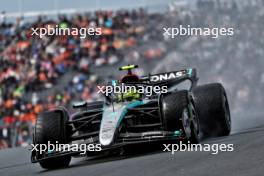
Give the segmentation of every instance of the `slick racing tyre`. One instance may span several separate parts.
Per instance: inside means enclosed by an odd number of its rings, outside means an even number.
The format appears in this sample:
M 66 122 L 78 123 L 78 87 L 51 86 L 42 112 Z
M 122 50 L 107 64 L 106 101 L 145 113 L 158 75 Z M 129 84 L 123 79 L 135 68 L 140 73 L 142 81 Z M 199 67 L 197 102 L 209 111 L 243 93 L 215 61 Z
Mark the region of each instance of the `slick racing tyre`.
M 213 84 L 208 84 L 199 86 L 194 89 L 193 91 L 195 104 L 199 118 L 201 127 L 201 131 L 204 138 L 209 137 L 215 137 L 226 136 L 230 134 L 231 128 L 231 120 L 229 106 L 228 101 L 224 87 L 219 83 L 211 83 Z
M 200 135 L 199 136 L 200 130 L 199 120 L 198 118 L 193 101 L 189 97 L 188 91 L 184 90 L 183 90 L 164 95 L 161 99 L 161 107 L 164 126 L 164 130 L 167 131 L 183 131 L 184 133 L 185 138 L 192 143 L 199 143 Z
M 39 114 L 36 123 L 34 138 L 34 143 L 37 144 L 47 144 L 49 140 L 51 144 L 56 144 L 56 140 L 59 144 L 65 144 L 69 142 L 67 135 L 67 131 L 69 131 L 70 130 L 66 128 L 66 123 L 68 119 L 68 113 L 62 108 L 54 110 L 43 112 Z M 65 167 L 69 165 L 71 158 L 71 156 L 59 156 L 61 157 L 52 158 L 44 160 L 43 160 L 39 162 L 41 166 L 42 167 L 46 169 L 54 169 L 62 167 Z

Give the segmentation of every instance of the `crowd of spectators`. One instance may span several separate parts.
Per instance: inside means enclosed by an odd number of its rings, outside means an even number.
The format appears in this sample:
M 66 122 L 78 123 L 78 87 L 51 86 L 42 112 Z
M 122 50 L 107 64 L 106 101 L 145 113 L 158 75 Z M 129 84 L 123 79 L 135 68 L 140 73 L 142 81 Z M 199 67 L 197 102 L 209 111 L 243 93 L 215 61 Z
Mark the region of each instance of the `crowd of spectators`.
M 143 9 L 138 10 L 100 11 L 89 13 L 70 15 L 59 15 L 57 19 L 48 18 L 44 16 L 40 16 L 36 21 L 26 21 L 19 17 L 15 22 L 7 23 L 4 19 L 0 25 L 0 111 L 0 125 L 2 129 L 0 133 L 2 133 L 0 146 L 20 146 L 28 143 L 36 118 L 37 114 L 44 109 L 59 105 L 67 105 L 74 99 L 84 99 L 88 101 L 98 97 L 95 93 L 94 86 L 99 81 L 97 76 L 92 74 L 90 68 L 113 64 L 129 56 L 136 51 L 124 52 L 142 43 L 141 39 L 145 33 L 146 21 L 148 17 Z M 32 28 L 46 28 L 57 25 L 70 28 L 101 28 L 102 34 L 98 36 L 92 35 L 83 38 L 77 35 L 57 35 L 40 37 L 32 35 Z M 53 91 L 44 97 L 39 96 L 39 92 L 47 90 L 54 90 L 65 76 L 73 78 L 60 86 L 58 91 Z M 148 50 L 141 53 L 147 57 L 158 57 L 162 54 L 156 51 L 148 54 Z M 137 52 L 131 56 L 139 57 Z M 10 139 L 10 135 L 17 137 Z

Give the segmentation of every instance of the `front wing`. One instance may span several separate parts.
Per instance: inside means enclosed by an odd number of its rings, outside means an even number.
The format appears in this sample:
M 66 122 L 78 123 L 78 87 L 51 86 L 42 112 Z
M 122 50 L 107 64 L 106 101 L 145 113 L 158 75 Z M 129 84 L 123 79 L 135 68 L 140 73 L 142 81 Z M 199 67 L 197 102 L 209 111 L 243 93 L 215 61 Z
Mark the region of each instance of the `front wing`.
M 32 151 L 31 158 L 31 162 L 34 163 L 53 158 L 64 156 L 89 156 L 90 153 L 93 157 L 94 155 L 95 154 L 101 154 L 107 151 L 109 151 L 121 148 L 126 145 L 139 144 L 149 143 L 156 142 L 162 142 L 174 140 L 181 140 L 185 139 L 184 135 L 183 135 L 182 131 L 169 132 L 165 131 L 150 131 L 152 132 L 134 133 L 122 133 L 118 135 L 118 137 L 112 145 L 106 147 L 102 146 L 102 150 L 100 151 L 87 151 L 87 153 L 83 155 L 81 150 L 77 151 L 72 151 L 50 152 L 46 152 L 40 156 L 36 151 Z M 98 137 L 95 138 L 86 140 L 78 144 L 98 144 L 99 142 Z

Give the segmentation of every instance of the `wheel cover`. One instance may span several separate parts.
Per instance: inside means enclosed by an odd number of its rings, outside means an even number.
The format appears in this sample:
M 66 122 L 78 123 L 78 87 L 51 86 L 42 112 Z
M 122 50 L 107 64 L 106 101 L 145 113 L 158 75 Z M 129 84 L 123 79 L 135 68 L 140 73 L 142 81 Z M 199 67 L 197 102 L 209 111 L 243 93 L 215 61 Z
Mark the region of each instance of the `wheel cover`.
M 198 119 L 196 111 L 192 103 L 191 106 L 191 110 L 192 116 L 193 128 L 195 129 L 193 129 L 196 136 L 198 139 L 200 136 L 200 132 L 199 119 Z
M 182 114 L 182 121 L 185 134 L 187 138 L 191 137 L 191 126 L 188 110 L 187 108 L 184 108 Z

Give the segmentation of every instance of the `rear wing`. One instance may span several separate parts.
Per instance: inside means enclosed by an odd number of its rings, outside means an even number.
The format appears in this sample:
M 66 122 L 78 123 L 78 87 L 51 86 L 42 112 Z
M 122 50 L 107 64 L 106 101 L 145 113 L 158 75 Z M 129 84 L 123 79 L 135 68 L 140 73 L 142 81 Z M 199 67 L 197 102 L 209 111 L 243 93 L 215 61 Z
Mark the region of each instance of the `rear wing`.
M 145 76 L 140 79 L 142 80 L 149 81 L 150 84 L 155 85 L 167 85 L 168 87 L 173 86 L 182 82 L 186 80 L 190 80 L 192 84 L 191 89 L 197 85 L 198 78 L 196 73 L 196 69 L 194 68 L 188 68 L 186 69 L 185 69 L 177 71 L 168 72 L 156 74 L 151 75 L 150 73 L 148 76 Z

